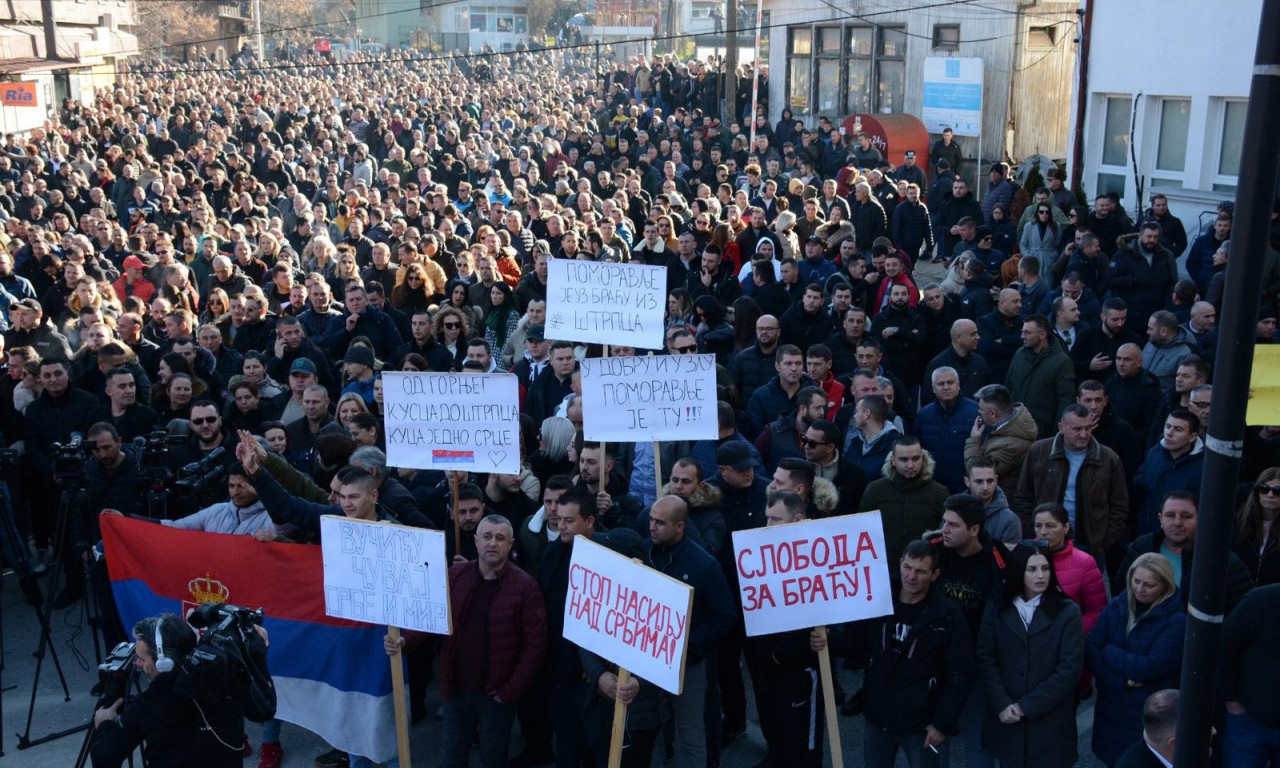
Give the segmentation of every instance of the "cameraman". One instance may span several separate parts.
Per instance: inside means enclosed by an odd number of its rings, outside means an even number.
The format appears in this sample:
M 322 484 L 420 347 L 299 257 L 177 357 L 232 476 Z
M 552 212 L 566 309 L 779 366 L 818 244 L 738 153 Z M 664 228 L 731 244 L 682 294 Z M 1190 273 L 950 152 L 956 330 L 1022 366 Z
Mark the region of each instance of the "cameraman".
M 31 512 L 32 530 L 37 548 L 50 546 L 60 508 L 54 471 L 55 459 L 53 445 L 71 443 L 73 434 L 83 434 L 94 421 L 99 404 L 95 396 L 71 386 L 68 360 L 59 358 L 41 360 L 39 371 L 42 394 L 29 405 L 24 415 L 25 450 L 30 471 L 27 488 Z M 78 575 L 68 571 L 66 587 L 53 600 L 53 609 L 58 610 L 68 607 L 79 599 L 83 592 Z M 63 558 L 64 563 L 71 560 L 71 536 L 67 536 L 64 541 L 51 543 L 63 549 L 53 554 Z M 81 457 L 76 456 L 76 465 L 80 465 Z M 72 482 L 79 478 L 63 478 Z
M 196 636 L 186 622 L 173 614 L 140 620 L 133 629 L 137 658 L 135 665 L 149 680 L 147 689 L 127 702 L 123 698 L 95 711 L 91 750 L 92 763 L 95 768 L 119 767 L 141 743 L 145 763 L 152 768 L 239 768 L 243 760 L 244 727 L 241 713 L 226 708 L 199 704 L 175 692 L 184 658 L 196 648 Z M 157 638 L 174 671 L 162 672 L 158 670 Z M 266 631 L 256 626 L 255 631 L 266 641 Z

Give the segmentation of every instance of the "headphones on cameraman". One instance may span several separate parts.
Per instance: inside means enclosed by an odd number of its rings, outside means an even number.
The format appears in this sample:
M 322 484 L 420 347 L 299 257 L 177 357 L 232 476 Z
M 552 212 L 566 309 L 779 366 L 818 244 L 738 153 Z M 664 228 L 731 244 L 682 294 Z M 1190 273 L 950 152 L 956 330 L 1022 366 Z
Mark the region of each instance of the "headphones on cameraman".
M 172 672 L 175 666 L 174 661 L 166 656 L 164 651 L 161 630 L 161 626 L 163 618 L 157 619 L 155 630 L 155 665 L 157 672 L 164 673 Z

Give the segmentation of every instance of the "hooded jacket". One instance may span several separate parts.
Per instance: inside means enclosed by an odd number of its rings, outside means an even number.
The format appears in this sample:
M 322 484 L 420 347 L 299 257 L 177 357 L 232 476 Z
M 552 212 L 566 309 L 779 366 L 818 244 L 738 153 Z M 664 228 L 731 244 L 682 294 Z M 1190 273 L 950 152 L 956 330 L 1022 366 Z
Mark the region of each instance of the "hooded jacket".
M 1179 365 L 1185 358 L 1199 353 L 1199 346 L 1186 330 L 1179 327 L 1174 338 L 1166 342 L 1148 341 L 1142 351 L 1143 369 L 1149 372 L 1159 380 L 1162 393 L 1166 398 L 1174 391 L 1175 375 Z
M 1025 347 L 1018 350 L 1011 360 L 1006 379 L 1006 385 L 1012 398 L 1023 403 L 1035 420 L 1038 437 L 1043 438 L 1054 434 L 1059 416 L 1066 407 L 1075 401 L 1075 374 L 1074 367 L 1061 342 L 1054 334 L 1049 333 L 1046 348 L 1037 352 Z
M 986 456 L 994 461 L 1001 488 L 1011 495 L 1017 488 L 1019 475 L 1025 456 L 1037 438 L 1037 425 L 1029 409 L 1019 402 L 1015 402 L 1012 416 L 998 427 L 988 429 L 979 437 L 968 436 L 964 448 L 964 460 L 966 465 Z
M 1118 594 L 1125 590 L 1128 571 L 1134 561 L 1141 555 L 1147 553 L 1163 554 L 1161 550 L 1166 538 L 1162 529 L 1136 538 L 1129 546 L 1124 560 L 1112 580 L 1112 592 Z M 1229 615 L 1236 606 L 1254 586 L 1249 570 L 1235 553 L 1231 552 L 1228 556 L 1224 613 Z M 1190 592 L 1193 565 L 1194 547 L 1190 547 L 1183 550 L 1178 556 L 1181 560 L 1181 576 L 1178 595 L 1185 608 Z
M 714 557 L 719 558 L 724 547 L 730 545 L 727 522 L 721 510 L 723 496 L 720 487 L 704 481 L 687 500 L 689 511 L 689 521 L 690 525 L 686 525 L 686 538 L 697 544 Z M 648 538 L 650 516 L 648 507 L 636 519 L 636 526 L 642 538 Z M 669 484 L 664 484 L 660 490 L 659 498 L 671 493 Z
M 881 471 L 883 476 L 868 485 L 859 506 L 859 512 L 881 510 L 887 556 L 892 562 L 899 557 L 909 541 L 919 538 L 926 532 L 937 528 L 941 521 L 944 503 L 949 494 L 945 486 L 933 480 L 935 465 L 933 457 L 925 450 L 923 465 L 918 476 L 910 479 L 901 477 L 894 466 L 892 453 L 886 455 Z
M 1198 495 L 1201 487 L 1201 476 L 1205 458 L 1203 441 L 1197 436 L 1190 450 L 1175 459 L 1161 441 L 1148 451 L 1131 484 L 1132 508 L 1134 512 L 1135 528 L 1134 535 L 1140 536 L 1151 533 L 1159 528 L 1159 514 L 1165 495 L 1174 490 L 1190 491 Z
M 983 529 L 994 541 L 1000 542 L 1010 547 L 1017 545 L 1023 539 L 1021 522 L 1009 505 L 1008 498 L 1003 489 L 997 486 L 991 502 L 984 507 L 985 514 Z

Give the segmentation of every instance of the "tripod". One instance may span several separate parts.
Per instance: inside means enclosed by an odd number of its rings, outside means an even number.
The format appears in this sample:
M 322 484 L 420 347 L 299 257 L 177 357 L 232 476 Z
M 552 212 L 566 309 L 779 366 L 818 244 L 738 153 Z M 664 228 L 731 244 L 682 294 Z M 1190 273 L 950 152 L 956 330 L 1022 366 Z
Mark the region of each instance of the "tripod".
M 118 696 L 113 692 L 105 691 L 95 704 L 93 710 L 95 714 L 98 709 L 112 705 L 115 698 L 128 698 L 131 686 L 134 693 L 140 694 L 142 690 L 140 675 L 136 669 L 130 667 L 122 696 Z M 93 726 L 93 715 L 91 714 L 89 723 L 75 763 L 72 768 L 83 768 L 90 757 L 95 730 Z M 128 664 L 137 656 L 130 650 Z M 127 761 L 132 768 L 133 764 L 133 756 L 131 753 Z M 141 762 L 145 768 L 147 763 L 144 755 Z M 132 650 L 132 644 L 128 647 Z
M 67 546 L 75 515 L 79 512 L 83 499 L 83 492 L 77 489 L 83 482 L 71 483 L 62 483 L 65 487 L 61 494 L 53 544 L 57 559 L 51 569 L 42 611 L 38 610 L 42 630 L 40 643 L 35 654 L 37 661 L 27 716 L 25 732 L 18 737 L 18 749 L 22 750 L 58 739 L 89 727 L 89 723 L 49 734 L 36 739 L 30 739 L 32 723 L 46 647 L 52 656 L 64 693 L 64 701 L 69 702 L 71 698 L 52 640 L 50 629 L 53 599 L 60 581 L 66 581 L 64 588 L 71 588 L 71 576 L 66 560 L 68 550 L 74 548 Z M 101 658 L 101 649 L 97 632 L 98 619 L 94 615 L 91 589 L 85 589 L 85 599 L 94 645 L 95 658 Z

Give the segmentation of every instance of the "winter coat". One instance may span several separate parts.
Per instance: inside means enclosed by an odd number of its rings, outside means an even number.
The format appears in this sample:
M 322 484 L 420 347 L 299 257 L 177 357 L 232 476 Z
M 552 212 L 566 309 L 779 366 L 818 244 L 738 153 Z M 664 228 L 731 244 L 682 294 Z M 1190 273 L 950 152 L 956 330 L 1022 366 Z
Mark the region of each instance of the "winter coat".
M 859 505 L 859 512 L 881 510 L 887 558 L 891 561 L 897 561 L 909 541 L 920 538 L 925 532 L 938 528 L 941 521 L 944 503 L 949 494 L 946 487 L 933 480 L 934 461 L 927 453 L 919 475 L 911 479 L 901 478 L 893 465 L 891 455 L 886 455 L 881 477 L 868 485 Z
M 1035 256 L 1041 261 L 1042 274 L 1047 275 L 1049 268 L 1058 257 L 1059 253 L 1058 247 L 1061 239 L 1061 230 L 1047 226 L 1041 227 L 1037 221 L 1030 221 L 1023 228 L 1019 242 L 1022 257 Z
M 1162 394 L 1167 398 L 1174 390 L 1176 370 L 1183 360 L 1199 352 L 1198 345 L 1185 329 L 1179 328 L 1174 338 L 1167 342 L 1148 341 L 1142 351 L 1143 369 L 1149 372 L 1159 380 Z
M 879 341 L 884 353 L 883 366 L 904 381 L 918 381 L 922 375 L 924 348 L 926 343 L 925 322 L 919 311 L 909 306 L 900 310 L 888 304 L 877 314 L 870 327 L 870 335 Z M 899 330 L 886 338 L 883 334 L 884 330 L 894 326 Z
M 775 374 L 765 385 L 757 389 L 751 394 L 746 407 L 747 424 L 747 437 L 753 441 L 766 426 L 780 415 L 794 411 L 794 396 L 786 393 L 782 388 L 779 377 Z M 808 386 L 816 386 L 815 382 L 806 375 L 802 375 L 799 385 L 801 389 Z
M 1129 500 L 1122 464 L 1115 452 L 1091 438 L 1076 483 L 1076 519 L 1077 539 L 1087 542 L 1091 551 L 1100 553 L 1122 540 L 1127 532 Z M 1034 442 L 1026 457 L 1015 494 L 1014 509 L 1023 521 L 1024 531 L 1031 531 L 1032 511 L 1036 505 L 1046 502 L 1062 503 L 1068 483 L 1068 459 L 1062 445 L 1061 434 Z
M 1058 418 L 1063 410 L 1075 401 L 1075 376 L 1074 367 L 1061 342 L 1056 336 L 1049 334 L 1046 348 L 1036 353 L 1025 347 L 1017 351 L 1010 364 L 1006 380 L 1006 385 L 1012 398 L 1023 403 L 1034 419 L 1039 437 L 1044 438 L 1055 434 Z
M 1163 689 L 1179 688 L 1186 615 L 1179 595 L 1171 595 L 1139 617 L 1132 629 L 1127 629 L 1129 613 L 1127 592 L 1122 592 L 1111 600 L 1087 637 L 1085 650 L 1087 667 L 1095 676 L 1097 693 L 1092 744 L 1093 753 L 1109 766 L 1113 765 L 1128 746 L 1142 737 L 1142 707 L 1150 694 Z M 1128 680 L 1140 683 L 1140 687 L 1128 687 Z
M 913 262 L 919 259 L 921 253 L 930 254 L 933 250 L 934 242 L 929 209 L 924 203 L 912 203 L 905 201 L 896 206 L 893 211 L 891 226 L 891 239 L 900 248 L 906 252 Z
M 902 434 L 894 424 L 886 423 L 880 433 L 871 438 L 870 442 L 865 442 L 862 434 L 852 422 L 852 412 L 854 405 L 843 407 L 838 415 L 837 427 L 846 436 L 842 451 L 842 455 L 861 466 L 866 477 L 870 480 L 881 478 L 882 469 L 895 441 Z
M 952 493 L 965 493 L 965 478 L 964 448 L 971 428 L 978 415 L 978 403 L 962 394 L 949 408 L 936 401 L 928 405 L 919 412 L 915 422 L 914 433 L 920 440 L 922 445 L 936 461 L 935 478 Z
M 1174 459 L 1160 441 L 1148 451 L 1131 484 L 1131 503 L 1135 525 L 1134 535 L 1140 536 L 1160 529 L 1158 518 L 1165 494 L 1177 490 L 1190 491 L 1198 495 L 1201 487 L 1201 476 L 1205 457 L 1203 440 L 1196 438 L 1191 450 Z
M 651 540 L 645 540 L 643 561 L 645 565 L 693 587 L 693 600 L 688 619 L 688 665 L 707 659 L 736 621 L 733 604 L 723 572 L 713 556 L 700 547 L 692 544 L 687 537 L 672 546 L 659 545 Z
M 1270 537 L 1263 547 L 1257 547 L 1248 542 L 1237 540 L 1233 547 L 1233 551 L 1246 566 L 1250 575 L 1259 587 L 1272 584 L 1280 583 L 1280 532 L 1273 529 Z
M 1008 494 L 1013 494 L 1018 484 L 1018 479 L 1026 454 L 1037 438 L 1037 426 L 1031 411 L 1021 403 L 1015 403 L 1011 417 L 996 429 L 987 429 L 980 437 L 968 437 L 964 447 L 964 460 L 966 465 L 983 457 L 991 458 L 995 463 L 1000 485 Z
M 1107 589 L 1096 561 L 1090 554 L 1076 548 L 1073 541 L 1067 540 L 1062 548 L 1052 553 L 1054 571 L 1060 585 L 1068 597 L 1080 608 L 1085 635 L 1089 633 L 1107 605 Z
M 719 559 L 725 547 L 730 546 L 727 522 L 721 511 L 722 495 L 720 488 L 715 485 L 704 483 L 688 498 L 689 522 L 685 529 L 686 537 L 713 556 Z M 649 538 L 650 509 L 646 509 L 634 518 L 635 527 L 643 539 Z M 659 497 L 671 494 L 668 483 L 660 488 Z
M 983 529 L 993 540 L 1001 542 L 1009 547 L 1013 547 L 1022 541 L 1022 525 L 1020 520 L 1010 507 L 1007 496 L 1002 488 L 997 486 L 991 502 L 984 507 L 985 514 Z
M 542 669 L 547 650 L 547 619 L 543 595 L 535 578 L 509 562 L 498 574 L 499 585 L 490 606 L 487 637 L 488 651 L 485 686 L 508 704 L 516 703 L 523 697 Z M 449 584 L 453 625 L 457 627 L 464 625 L 472 596 L 483 578 L 477 562 L 467 562 L 449 567 Z M 441 651 L 439 683 L 441 698 L 446 701 L 453 697 L 454 663 L 458 634 L 445 637 Z
M 816 313 L 810 314 L 805 311 L 802 303 L 796 302 L 780 319 L 780 332 L 783 343 L 794 344 L 804 352 L 812 345 L 821 343 L 831 331 L 831 318 L 825 307 L 820 307 Z
M 1174 255 L 1162 246 L 1153 254 L 1151 265 L 1133 250 L 1140 248 L 1135 239 L 1131 249 L 1118 250 L 1112 257 L 1107 269 L 1104 284 L 1109 295 L 1123 298 L 1128 304 L 1128 315 L 1127 324 L 1134 329 L 1145 329 L 1150 315 L 1158 310 L 1163 309 L 1178 278 L 1178 271 Z
M 1013 357 L 1022 346 L 1021 331 L 1023 322 L 1021 316 L 1010 319 L 1002 316 L 997 308 L 976 318 L 980 338 L 978 351 L 991 367 L 993 381 L 1004 382 Z
M 1137 375 L 1129 378 L 1121 377 L 1118 373 L 1114 373 L 1105 381 L 1105 390 L 1110 402 L 1110 406 L 1116 415 L 1128 422 L 1139 436 L 1147 435 L 1152 427 L 1160 405 L 1163 399 L 1159 380 L 1147 370 L 1141 370 Z
M 736 388 L 740 394 L 751 393 L 768 382 L 775 375 L 776 345 L 773 351 L 767 354 L 762 351 L 758 344 L 753 344 L 734 355 L 729 365 L 730 375 Z
M 1112 580 L 1112 588 L 1115 593 L 1122 592 L 1126 586 L 1127 573 L 1134 560 L 1141 555 L 1147 553 L 1163 554 L 1161 550 L 1166 538 L 1162 529 L 1152 533 L 1141 536 L 1133 541 L 1127 550 L 1125 558 Z M 1229 615 L 1244 596 L 1254 585 L 1248 569 L 1235 553 L 1228 554 L 1226 588 L 1225 613 Z M 1189 547 L 1176 556 L 1181 558 L 1181 577 L 1179 587 L 1179 596 L 1185 605 L 1190 594 L 1194 549 Z
M 865 715 L 869 724 L 895 735 L 920 735 L 928 724 L 945 733 L 953 733 L 965 704 L 971 694 L 975 678 L 972 643 L 963 613 L 958 606 L 935 589 L 929 589 L 924 606 L 902 641 L 903 653 L 893 653 L 895 615 L 882 616 L 863 623 L 851 633 L 854 645 L 849 658 L 866 661 L 863 689 L 866 699 Z M 894 584 L 894 612 L 901 610 Z
M 1213 256 L 1222 245 L 1222 241 L 1216 240 L 1215 231 L 1211 230 L 1195 238 L 1187 252 L 1185 262 L 1186 269 L 1191 279 L 1195 281 L 1202 295 L 1206 295 L 1210 280 L 1214 271 Z
M 921 404 L 926 405 L 934 401 L 932 389 L 932 373 L 940 367 L 950 367 L 957 371 L 961 393 L 972 398 L 980 388 L 991 382 L 990 375 L 990 368 L 984 358 L 975 352 L 962 357 L 956 353 L 954 348 L 949 344 L 927 364 L 923 375 L 921 391 Z
M 851 218 L 856 233 L 855 237 L 859 251 L 869 253 L 876 238 L 887 235 L 889 230 L 887 215 L 882 203 L 869 195 L 865 201 L 859 202 L 855 200 L 852 204 Z
M 1280 644 L 1280 584 L 1255 589 L 1243 599 L 1234 613 L 1226 619 L 1222 629 L 1220 695 L 1223 700 L 1240 702 L 1246 709 L 1247 715 L 1273 731 L 1280 728 L 1280 699 L 1275 694 L 1275 681 L 1280 678 L 1280 666 L 1276 652 Z
M 982 739 L 983 748 L 1004 767 L 1071 768 L 1077 761 L 1076 705 L 1075 688 L 1084 665 L 1084 635 L 1079 607 L 1065 599 L 1052 618 L 1042 602 L 1026 626 L 1013 604 L 999 610 L 993 603 L 983 618 L 976 649 L 979 679 L 987 704 Z M 1015 702 L 1025 716 L 1016 724 L 1006 725 L 998 720 L 997 714 Z

